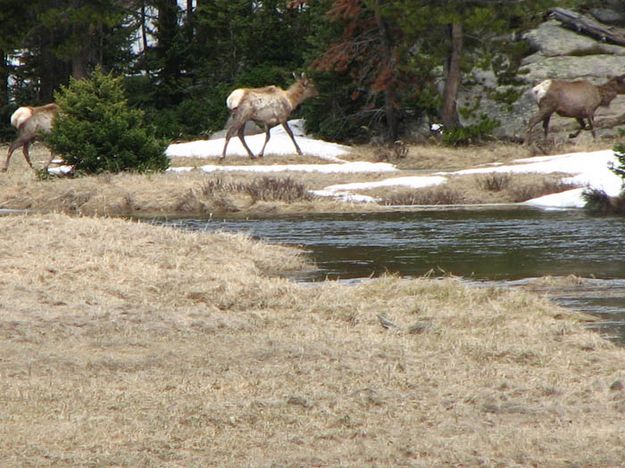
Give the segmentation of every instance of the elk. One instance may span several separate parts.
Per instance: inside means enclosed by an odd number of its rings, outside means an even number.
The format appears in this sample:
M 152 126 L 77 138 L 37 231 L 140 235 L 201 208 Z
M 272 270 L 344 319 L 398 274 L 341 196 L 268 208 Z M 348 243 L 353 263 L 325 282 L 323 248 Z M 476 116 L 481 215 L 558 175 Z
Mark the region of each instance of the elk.
M 23 154 L 29 166 L 33 169 L 29 154 L 29 148 L 32 142 L 42 133 L 50 133 L 55 119 L 60 109 L 57 104 L 52 103 L 37 107 L 28 106 L 20 107 L 11 115 L 11 124 L 18 129 L 18 134 L 16 140 L 11 143 L 9 147 L 7 157 L 2 172 L 6 172 L 13 153 L 17 148 L 22 147 Z M 54 156 L 52 154 L 50 160 L 46 166 L 50 164 Z
M 570 134 L 568 138 L 573 138 L 586 128 L 585 118 L 587 120 L 594 139 L 596 137 L 594 122 L 594 115 L 597 108 L 601 106 L 608 107 L 613 99 L 619 94 L 625 94 L 625 74 L 612 78 L 600 85 L 594 85 L 585 80 L 568 81 L 547 79 L 531 89 L 531 92 L 539 107 L 539 111 L 530 118 L 526 135 L 526 142 L 531 143 L 531 129 L 542 120 L 545 138 L 548 134 L 549 121 L 553 113 L 566 117 L 576 118 L 581 127 L 575 132 Z
M 295 140 L 293 133 L 287 122 L 289 116 L 304 100 L 319 95 L 313 82 L 303 73 L 300 78 L 296 78 L 295 82 L 286 91 L 276 86 L 270 86 L 259 88 L 242 88 L 234 90 L 228 97 L 226 103 L 231 112 L 223 150 L 220 159 L 224 160 L 229 141 L 236 133 L 251 159 L 256 158 L 246 143 L 244 137 L 245 124 L 251 120 L 264 129 L 265 133 L 265 140 L 258 157 L 262 158 L 267 144 L 270 138 L 270 129 L 281 124 L 293 142 L 298 155 L 304 155 Z

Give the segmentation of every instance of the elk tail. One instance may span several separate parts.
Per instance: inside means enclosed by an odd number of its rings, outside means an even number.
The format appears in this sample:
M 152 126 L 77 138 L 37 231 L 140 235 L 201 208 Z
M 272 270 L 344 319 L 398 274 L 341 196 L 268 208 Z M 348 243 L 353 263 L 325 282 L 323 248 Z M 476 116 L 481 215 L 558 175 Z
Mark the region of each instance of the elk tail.
M 32 116 L 32 109 L 28 107 L 19 107 L 11 116 L 11 123 L 14 127 L 19 128 Z
M 242 100 L 245 94 L 245 90 L 243 89 L 236 89 L 229 95 L 226 102 L 227 106 L 230 110 L 233 110 L 238 107 Z

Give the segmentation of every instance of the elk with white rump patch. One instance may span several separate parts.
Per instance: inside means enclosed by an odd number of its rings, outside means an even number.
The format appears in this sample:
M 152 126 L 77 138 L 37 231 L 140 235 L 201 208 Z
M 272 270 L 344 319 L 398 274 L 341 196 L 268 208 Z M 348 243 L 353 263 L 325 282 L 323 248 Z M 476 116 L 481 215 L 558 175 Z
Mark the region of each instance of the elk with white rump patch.
M 545 137 L 547 136 L 550 118 L 554 112 L 563 117 L 575 118 L 580 125 L 580 129 L 568 136 L 572 139 L 587 127 L 584 119 L 587 119 L 594 139 L 596 136 L 594 125 L 594 115 L 597 108 L 601 106 L 607 107 L 618 94 L 625 94 L 625 74 L 613 78 L 600 85 L 594 85 L 584 80 L 571 81 L 555 80 L 545 80 L 533 88 L 531 92 L 539 107 L 539 111 L 530 118 L 526 135 L 526 143 L 531 143 L 531 131 L 538 122 L 542 121 Z
M 270 138 L 270 129 L 278 124 L 282 125 L 293 142 L 298 154 L 303 154 L 295 140 L 293 133 L 287 122 L 289 116 L 304 100 L 318 95 L 318 91 L 310 79 L 303 72 L 300 78 L 286 90 L 273 86 L 269 86 L 261 88 L 243 88 L 234 90 L 227 98 L 227 106 L 232 111 L 221 159 L 225 159 L 228 142 L 236 133 L 251 159 L 256 158 L 246 143 L 244 137 L 245 122 L 252 121 L 263 128 L 266 134 L 264 143 L 258 157 L 263 157 L 265 148 Z
M 12 155 L 16 148 L 22 147 L 23 154 L 29 166 L 33 168 L 29 155 L 29 148 L 31 143 L 42 133 L 49 133 L 53 127 L 54 120 L 58 113 L 59 109 L 58 105 L 52 103 L 38 107 L 26 106 L 18 108 L 11 116 L 11 124 L 18 129 L 18 134 L 16 140 L 11 143 L 9 147 L 7 157 L 2 172 L 6 172 Z M 51 155 L 50 160 L 46 166 L 52 161 L 54 155 Z

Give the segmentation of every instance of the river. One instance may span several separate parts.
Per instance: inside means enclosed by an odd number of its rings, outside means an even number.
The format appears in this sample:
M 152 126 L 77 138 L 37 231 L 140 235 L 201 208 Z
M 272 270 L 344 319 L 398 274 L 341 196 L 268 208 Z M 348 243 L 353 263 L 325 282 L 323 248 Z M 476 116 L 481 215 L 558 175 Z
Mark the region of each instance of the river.
M 555 301 L 565 306 L 600 316 L 603 320 L 595 325 L 605 336 L 625 344 L 625 219 L 618 217 L 592 216 L 581 210 L 563 211 L 547 211 L 525 208 L 463 209 L 361 214 L 319 215 L 255 219 L 191 219 L 158 221 L 192 230 L 244 232 L 269 242 L 300 246 L 311 255 L 319 269 L 296 279 L 304 281 L 317 281 L 325 279 L 352 281 L 389 272 L 407 277 L 455 275 L 474 285 L 522 286 L 535 278 L 547 276 L 561 277 L 571 275 L 584 278 L 583 282 L 560 286 L 548 291 Z

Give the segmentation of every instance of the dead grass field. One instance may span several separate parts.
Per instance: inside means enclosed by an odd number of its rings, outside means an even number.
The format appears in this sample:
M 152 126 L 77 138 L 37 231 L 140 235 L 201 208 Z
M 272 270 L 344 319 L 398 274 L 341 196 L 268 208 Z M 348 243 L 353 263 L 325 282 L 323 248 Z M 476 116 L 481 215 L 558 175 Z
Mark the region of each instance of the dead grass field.
M 401 171 L 395 173 L 349 174 L 290 173 L 286 174 L 221 173 L 207 174 L 196 171 L 180 174 L 171 173 L 150 175 L 124 174 L 41 180 L 26 165 L 21 155 L 15 155 L 7 173 L 0 175 L 0 208 L 25 209 L 42 212 L 61 212 L 73 214 L 108 216 L 160 216 L 261 215 L 292 214 L 310 212 L 347 212 L 380 211 L 386 208 L 380 204 L 347 203 L 324 198 L 315 198 L 303 200 L 258 199 L 243 191 L 228 191 L 205 193 L 206 184 L 217 179 L 220 184 L 233 186 L 250 183 L 264 177 L 280 179 L 288 178 L 308 190 L 320 189 L 335 184 L 376 181 L 392 177 L 415 175 L 427 175 L 440 170 L 449 171 L 499 162 L 504 163 L 533 155 L 537 149 L 498 142 L 494 142 L 484 146 L 463 148 L 448 148 L 435 144 L 408 147 L 405 157 L 396 160 L 388 148 L 365 146 L 357 148 L 347 160 L 387 161 L 396 165 Z M 520 201 L 544 194 L 544 182 L 553 183 L 554 176 L 515 175 L 508 190 L 493 191 L 481 188 L 475 176 L 456 176 L 443 188 L 430 188 L 409 190 L 398 188 L 359 192 L 365 194 L 387 198 L 386 203 L 412 200 L 422 204 L 436 205 L 448 200 L 453 204 L 507 203 Z M 544 149 L 551 153 L 599 149 L 609 147 L 615 142 L 609 140 L 593 141 L 581 137 L 572 143 L 553 139 Z M 308 157 L 279 158 L 268 156 L 260 160 L 251 161 L 246 158 L 229 158 L 225 164 L 252 164 L 321 163 L 319 159 Z M 48 149 L 37 143 L 32 152 L 35 167 L 41 167 L 49 157 Z M 193 158 L 177 158 L 172 161 L 173 167 L 182 165 L 199 166 L 216 161 Z M 6 147 L 0 147 L 0 154 L 6 151 Z M 391 159 L 381 158 L 382 153 Z
M 569 312 L 530 292 L 469 288 L 454 279 L 433 280 L 384 277 L 352 287 L 328 281 L 314 286 L 293 283 L 277 275 L 308 267 L 304 258 L 292 249 L 265 245 L 240 235 L 196 233 L 119 220 L 50 214 L 0 217 L 0 339 L 0 420 L 0 461 L 3 466 L 404 466 L 623 466 L 625 441 L 625 351 L 583 327 L 588 317 Z

